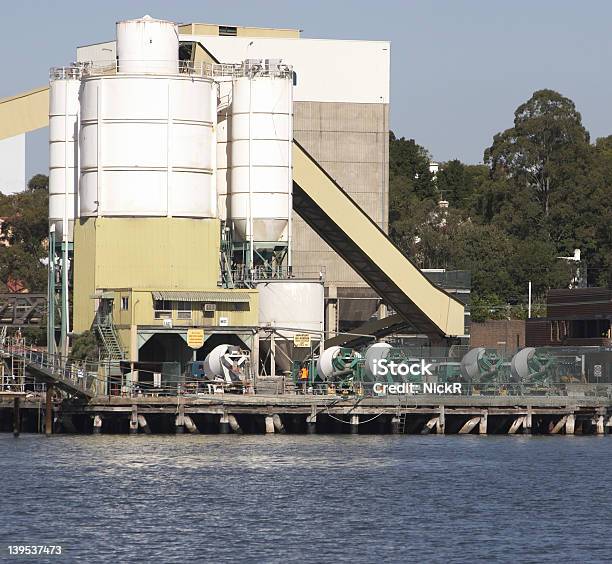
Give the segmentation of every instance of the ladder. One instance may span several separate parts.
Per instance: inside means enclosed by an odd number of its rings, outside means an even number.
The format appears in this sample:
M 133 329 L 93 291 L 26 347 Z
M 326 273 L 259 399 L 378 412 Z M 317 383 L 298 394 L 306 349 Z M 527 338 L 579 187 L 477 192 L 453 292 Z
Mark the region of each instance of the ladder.
M 19 334 L 12 338 L 13 352 L 11 356 L 11 373 L 12 379 L 11 386 L 14 391 L 25 391 L 25 358 L 20 354 L 15 354 L 15 352 L 19 353 L 25 351 L 25 339 Z
M 398 415 L 399 421 L 399 434 L 406 434 L 407 415 L 404 411 Z

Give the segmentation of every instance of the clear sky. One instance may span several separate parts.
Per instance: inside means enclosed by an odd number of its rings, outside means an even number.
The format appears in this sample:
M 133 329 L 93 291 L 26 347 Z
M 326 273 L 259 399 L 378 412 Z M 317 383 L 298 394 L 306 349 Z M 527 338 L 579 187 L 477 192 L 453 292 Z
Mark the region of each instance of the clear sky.
M 477 164 L 494 133 L 511 126 L 514 109 L 537 89 L 552 88 L 574 100 L 593 139 L 612 133 L 612 74 L 609 69 L 612 58 L 612 2 L 608 0 L 375 0 L 309 0 L 305 2 L 286 0 L 165 0 L 130 0 L 76 1 L 6 0 L 1 3 L 0 33 L 0 98 L 46 83 L 49 67 L 68 63 L 75 59 L 75 46 L 114 39 L 114 22 L 145 15 L 182 22 L 205 22 L 253 26 L 301 28 L 304 37 L 391 40 L 391 127 L 397 135 L 416 139 L 440 162 L 455 158 Z M 45 132 L 28 135 L 28 175 L 48 168 Z

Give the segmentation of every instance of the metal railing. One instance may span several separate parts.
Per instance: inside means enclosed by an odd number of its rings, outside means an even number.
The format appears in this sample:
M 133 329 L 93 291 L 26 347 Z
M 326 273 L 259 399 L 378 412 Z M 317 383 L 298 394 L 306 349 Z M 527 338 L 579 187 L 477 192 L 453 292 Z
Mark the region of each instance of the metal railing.
M 0 348 L 0 353 L 9 357 L 16 358 L 23 360 L 27 366 L 37 368 L 50 374 L 57 383 L 62 384 L 89 395 L 96 395 L 102 392 L 105 386 L 104 380 L 98 376 L 98 364 L 82 362 L 67 362 L 57 355 L 22 345 L 9 342 Z
M 271 64 L 252 62 L 248 64 L 226 64 L 203 62 L 193 62 L 185 60 L 177 60 L 176 65 L 179 75 L 186 75 L 208 78 L 272 77 L 291 78 L 293 74 L 292 67 L 278 62 Z M 92 76 L 103 76 L 121 73 L 121 62 L 116 60 L 98 61 L 76 62 L 71 65 L 51 68 L 49 74 L 50 80 L 77 79 Z M 170 65 L 174 66 L 172 61 L 127 61 L 131 64 L 142 62 L 151 66 L 150 74 L 173 75 L 166 70 Z M 145 72 L 136 74 L 149 74 Z M 154 69 L 158 65 L 158 70 Z

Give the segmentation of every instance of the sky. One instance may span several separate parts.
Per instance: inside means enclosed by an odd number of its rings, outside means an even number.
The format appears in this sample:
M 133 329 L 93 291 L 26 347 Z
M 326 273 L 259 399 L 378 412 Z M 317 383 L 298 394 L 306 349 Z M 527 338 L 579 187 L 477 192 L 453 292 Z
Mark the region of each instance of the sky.
M 608 0 L 514 0 L 510 1 L 484 0 L 310 0 L 303 2 L 288 0 L 165 0 L 130 0 L 78 1 L 6 0 L 1 3 L 0 34 L 0 97 L 9 96 L 47 83 L 49 67 L 67 64 L 76 58 L 76 46 L 114 39 L 114 22 L 149 14 L 157 18 L 183 22 L 203 22 L 250 26 L 299 28 L 307 38 L 386 40 L 391 41 L 391 89 L 390 126 L 397 136 L 412 138 L 427 149 L 435 160 L 446 161 L 455 158 L 467 163 L 481 163 L 484 149 L 489 146 L 495 133 L 512 126 L 513 111 L 536 90 L 549 87 L 573 99 L 593 140 L 612 133 L 612 74 L 609 69 L 612 56 L 612 3 Z M 27 177 L 48 169 L 47 134 L 45 130 L 27 135 Z

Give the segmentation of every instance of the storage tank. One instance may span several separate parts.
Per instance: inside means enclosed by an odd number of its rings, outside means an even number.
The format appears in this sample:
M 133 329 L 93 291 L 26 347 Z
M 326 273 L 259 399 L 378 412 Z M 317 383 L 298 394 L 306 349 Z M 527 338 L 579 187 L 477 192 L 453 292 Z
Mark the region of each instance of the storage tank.
M 265 358 L 270 354 L 273 338 L 275 348 L 277 352 L 275 356 L 277 370 L 287 372 L 291 370 L 291 360 L 302 360 L 311 352 L 310 348 L 300 347 L 295 347 L 293 343 L 293 336 L 297 333 L 306 332 L 311 335 L 313 346 L 320 340 L 324 330 L 324 286 L 322 281 L 306 281 L 272 280 L 265 282 L 261 282 L 256 285 L 259 292 L 259 326 L 277 328 L 276 333 L 280 338 L 273 335 L 260 341 L 260 357 Z
M 116 27 L 118 69 L 120 73 L 132 73 L 177 74 L 179 70 L 178 65 L 178 56 L 179 45 L 178 26 L 172 22 L 155 19 L 148 15 L 141 18 L 117 22 Z
M 50 226 L 54 224 L 57 241 L 63 241 L 63 217 L 67 217 L 68 241 L 72 241 L 74 221 L 78 214 L 77 188 L 78 184 L 78 147 L 80 68 L 64 68 L 52 69 L 50 75 L 49 102 L 49 220 Z
M 279 280 L 273 281 L 260 282 L 256 286 L 259 292 L 259 326 L 267 326 L 293 329 L 289 331 L 280 330 L 279 333 L 290 337 L 297 332 L 304 331 L 320 333 L 324 330 L 324 284 L 319 281 L 302 281 Z
M 230 139 L 231 143 L 230 205 L 235 241 L 271 242 L 286 241 L 289 236 L 289 221 L 291 209 L 292 174 L 291 169 L 292 119 L 292 85 L 290 68 L 273 60 L 247 60 L 242 67 L 242 72 L 233 80 L 233 92 Z
M 81 102 L 81 121 L 80 142 L 81 174 L 79 191 L 81 216 L 165 216 L 210 218 L 218 216 L 215 173 L 216 149 L 215 131 L 217 98 L 216 87 L 211 78 L 179 75 L 172 76 L 127 74 L 89 76 L 83 79 Z

